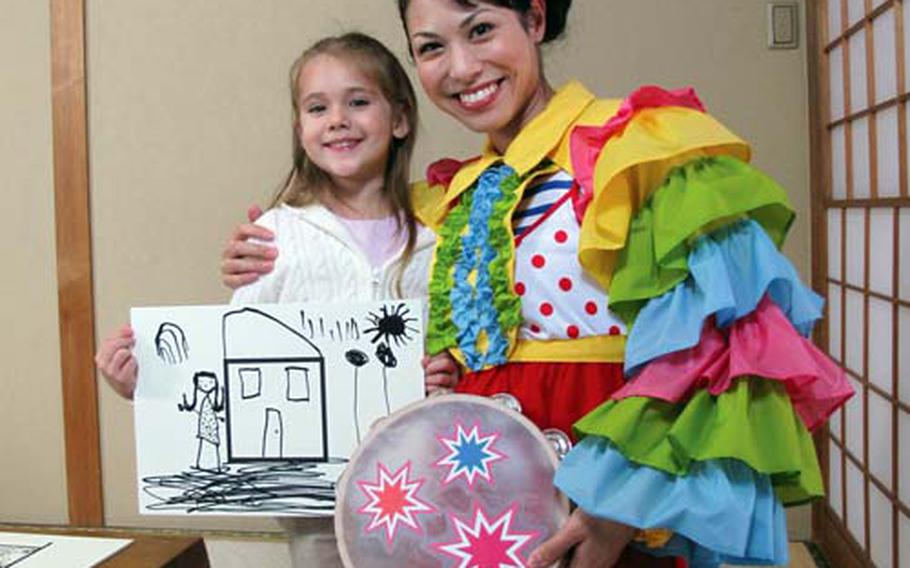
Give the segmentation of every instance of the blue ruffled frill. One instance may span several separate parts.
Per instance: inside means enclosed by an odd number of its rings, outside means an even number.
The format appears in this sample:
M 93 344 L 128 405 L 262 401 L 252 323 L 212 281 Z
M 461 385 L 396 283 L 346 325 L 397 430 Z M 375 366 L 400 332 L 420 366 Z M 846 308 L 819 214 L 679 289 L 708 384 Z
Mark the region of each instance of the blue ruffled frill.
M 626 376 L 634 376 L 646 362 L 667 354 L 693 347 L 699 342 L 704 320 L 713 315 L 719 328 L 723 328 L 754 310 L 766 292 L 803 336 L 809 336 L 815 322 L 822 317 L 822 298 L 802 283 L 793 265 L 779 251 L 758 223 L 752 220 L 744 220 L 698 238 L 688 259 L 690 275 L 684 281 L 665 294 L 649 301 L 639 313 L 627 339 L 625 367 Z
M 498 365 L 506 362 L 509 343 L 499 324 L 499 314 L 494 302 L 494 293 L 491 284 L 490 266 L 498 253 L 490 243 L 488 224 L 495 202 L 503 196 L 500 186 L 502 180 L 515 174 L 514 170 L 504 164 L 489 168 L 480 176 L 469 213 L 468 230 L 462 238 L 462 251 L 454 270 L 454 283 L 450 295 L 452 307 L 452 319 L 457 329 L 458 346 L 464 355 L 466 366 L 475 371 L 487 365 Z M 477 341 L 481 331 L 485 331 L 488 341 L 486 353 L 477 352 Z M 473 271 L 477 275 L 473 287 L 469 277 Z
M 589 514 L 640 528 L 665 528 L 677 535 L 662 549 L 641 548 L 650 554 L 683 556 L 702 566 L 715 566 L 720 563 L 751 564 L 785 564 L 789 561 L 785 511 L 774 493 L 770 478 L 735 460 L 713 460 L 694 463 L 687 475 L 679 476 L 630 462 L 605 439 L 590 435 L 577 445 L 563 458 L 554 480 L 557 487 Z

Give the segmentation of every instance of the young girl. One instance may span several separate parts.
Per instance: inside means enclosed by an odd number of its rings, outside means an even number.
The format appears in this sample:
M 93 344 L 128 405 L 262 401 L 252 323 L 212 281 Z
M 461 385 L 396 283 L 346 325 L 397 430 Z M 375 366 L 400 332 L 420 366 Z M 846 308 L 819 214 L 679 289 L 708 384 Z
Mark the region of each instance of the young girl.
M 598 99 L 575 80 L 553 90 L 542 68 L 539 46 L 561 35 L 571 6 L 570 0 L 399 0 L 398 6 L 422 86 L 432 103 L 470 129 L 488 136 L 482 155 L 465 162 L 450 160 L 435 164 L 413 194 L 417 216 L 439 234 L 430 285 L 429 349 L 451 351 L 471 370 L 458 385 L 458 391 L 480 394 L 511 393 L 540 428 L 557 428 L 581 438 L 559 467 L 555 484 L 579 505 L 564 528 L 530 555 L 529 565 L 545 567 L 575 546 L 572 566 L 610 566 L 629 543 L 653 556 L 682 555 L 700 567 L 724 563 L 787 564 L 787 534 L 783 506 L 820 497 L 823 487 L 810 435 L 852 392 L 842 372 L 804 338 L 821 313 L 819 298 L 800 283 L 793 268 L 778 252 L 794 216 L 783 189 L 748 164 L 750 147 L 707 114 L 693 91 L 642 87 L 624 99 Z M 229 256 L 223 267 L 226 280 L 255 277 L 260 254 Z
M 247 236 L 273 237 L 275 248 L 266 261 L 272 269 L 268 275 L 236 290 L 231 303 L 329 302 L 427 297 L 427 273 L 435 240 L 433 234 L 415 221 L 408 189 L 409 161 L 414 144 L 418 119 L 415 93 L 400 63 L 381 43 L 363 34 L 353 33 L 321 40 L 305 51 L 291 68 L 291 88 L 294 117 L 293 167 L 283 188 L 256 227 L 246 226 L 239 231 Z M 287 519 L 283 524 L 291 531 L 291 550 L 295 565 L 339 566 L 330 519 Z M 119 394 L 131 398 L 136 378 L 136 362 L 131 352 L 133 336 L 127 326 L 105 341 L 95 360 L 100 370 Z M 451 387 L 457 379 L 457 368 L 447 354 L 423 360 L 429 392 Z

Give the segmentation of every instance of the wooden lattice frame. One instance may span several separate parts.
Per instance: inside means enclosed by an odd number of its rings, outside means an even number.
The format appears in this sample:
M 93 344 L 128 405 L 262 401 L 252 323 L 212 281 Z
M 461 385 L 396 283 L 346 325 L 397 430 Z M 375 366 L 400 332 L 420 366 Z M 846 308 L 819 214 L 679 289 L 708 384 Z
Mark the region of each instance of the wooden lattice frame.
M 910 536 L 900 534 L 900 516 L 910 517 L 910 507 L 900 500 L 899 419 L 901 411 L 910 415 L 910 405 L 900 399 L 900 310 L 910 307 L 910 302 L 900 299 L 901 250 L 900 245 L 900 211 L 909 207 L 907 155 L 907 104 L 910 100 L 905 84 L 904 31 L 904 0 L 864 1 L 864 14 L 855 23 L 849 24 L 847 0 L 808 1 L 810 81 L 813 173 L 813 285 L 827 294 L 831 284 L 840 288 L 840 329 L 830 331 L 826 324 L 815 337 L 821 345 L 828 346 L 832 335 L 838 343 L 842 363 L 846 361 L 847 293 L 851 291 L 862 295 L 863 329 L 863 361 L 861 372 L 848 369 L 848 374 L 860 384 L 864 420 L 862 425 L 863 455 L 855 455 L 847 445 L 847 417 L 841 416 L 839 432 L 823 432 L 817 439 L 826 480 L 828 483 L 829 443 L 839 449 L 842 513 L 835 513 L 827 502 L 816 505 L 813 524 L 816 536 L 839 565 L 871 565 L 872 525 L 870 491 L 873 486 L 891 502 L 892 566 L 910 561 L 900 557 L 900 540 Z M 890 488 L 869 469 L 869 400 L 872 392 L 891 404 L 892 479 Z M 873 298 L 891 304 L 891 395 L 870 379 L 870 302 Z M 871 209 L 890 211 L 893 230 L 891 296 L 870 289 Z M 896 107 L 898 127 L 899 195 L 882 196 L 879 188 L 877 115 Z M 876 103 L 874 22 L 890 12 L 894 19 L 896 95 Z M 862 285 L 850 284 L 847 277 L 847 209 L 858 209 L 862 212 L 864 228 L 864 260 Z M 865 34 L 867 106 L 855 109 L 851 98 L 850 39 L 862 30 Z M 854 171 L 853 124 L 867 118 L 869 158 L 869 196 L 858 197 L 853 185 Z M 848 498 L 847 465 L 848 461 L 863 474 L 864 547 L 847 528 L 848 509 L 857 503 Z M 846 186 L 845 197 L 833 198 L 832 130 L 843 127 Z M 841 48 L 844 112 L 842 117 L 831 119 L 830 54 L 835 48 Z M 828 220 L 829 211 L 839 212 L 840 228 L 840 275 L 828 274 Z M 834 37 L 829 37 L 829 7 L 840 10 L 841 31 Z

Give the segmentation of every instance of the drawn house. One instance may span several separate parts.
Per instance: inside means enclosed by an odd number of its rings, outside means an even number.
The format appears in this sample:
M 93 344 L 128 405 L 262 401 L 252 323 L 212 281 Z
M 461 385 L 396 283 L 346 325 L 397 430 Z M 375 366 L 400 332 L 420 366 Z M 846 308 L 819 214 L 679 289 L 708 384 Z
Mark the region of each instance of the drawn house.
M 226 313 L 223 317 L 222 330 L 223 337 L 228 457 L 229 462 L 288 460 L 323 462 L 328 461 L 325 361 L 319 349 L 305 337 L 282 322 L 258 310 L 245 308 Z

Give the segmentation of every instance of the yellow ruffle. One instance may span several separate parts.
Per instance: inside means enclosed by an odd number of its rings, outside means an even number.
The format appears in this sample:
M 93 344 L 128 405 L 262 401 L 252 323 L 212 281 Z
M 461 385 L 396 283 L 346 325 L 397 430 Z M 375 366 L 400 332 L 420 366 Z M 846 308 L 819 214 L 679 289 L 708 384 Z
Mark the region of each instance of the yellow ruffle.
M 594 196 L 582 223 L 579 248 L 579 259 L 586 271 L 608 290 L 620 250 L 625 246 L 630 220 L 644 201 L 664 180 L 671 169 L 700 156 L 729 155 L 744 161 L 750 158 L 750 147 L 708 114 L 681 107 L 662 107 L 640 110 L 621 132 L 607 142 L 599 156 L 594 175 Z

